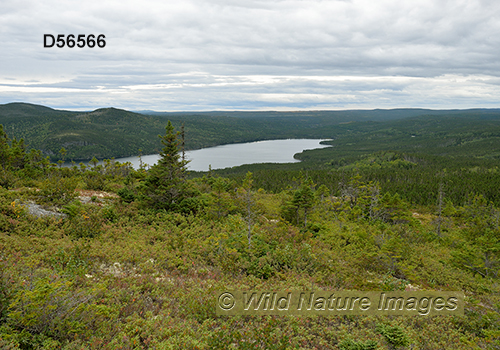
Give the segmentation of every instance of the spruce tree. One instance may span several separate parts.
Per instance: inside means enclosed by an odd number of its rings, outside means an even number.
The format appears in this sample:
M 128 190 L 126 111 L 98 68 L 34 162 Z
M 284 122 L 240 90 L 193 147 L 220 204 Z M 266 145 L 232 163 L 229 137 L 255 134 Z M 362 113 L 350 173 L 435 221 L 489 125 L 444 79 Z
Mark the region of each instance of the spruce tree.
M 164 136 L 159 135 L 163 148 L 159 153 L 161 158 L 149 171 L 148 177 L 146 179 L 146 193 L 148 197 L 148 201 L 154 208 L 159 209 L 176 210 L 182 200 L 187 194 L 188 190 L 185 175 L 186 168 L 188 161 L 181 159 L 179 147 L 179 133 L 174 132 L 174 128 L 169 120 L 166 127 L 166 132 Z

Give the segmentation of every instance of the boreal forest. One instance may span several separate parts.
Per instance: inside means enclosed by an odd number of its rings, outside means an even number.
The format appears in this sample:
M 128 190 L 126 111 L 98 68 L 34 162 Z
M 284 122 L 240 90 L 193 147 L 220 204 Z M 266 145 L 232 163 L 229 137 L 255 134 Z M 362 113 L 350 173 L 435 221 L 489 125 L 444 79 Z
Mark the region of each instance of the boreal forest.
M 277 112 L 136 113 L 110 108 L 87 112 L 62 111 L 19 102 L 0 106 L 0 349 L 318 349 L 353 350 L 384 349 L 500 349 L 500 110 L 402 110 Z M 216 290 L 287 291 L 459 291 L 465 294 L 464 316 L 216 316 Z M 254 164 L 205 172 L 189 172 L 182 151 L 221 144 L 279 138 L 325 138 L 332 147 L 306 151 L 294 156 L 302 162 L 286 164 Z M 134 168 L 113 158 L 159 152 L 160 160 L 155 166 Z

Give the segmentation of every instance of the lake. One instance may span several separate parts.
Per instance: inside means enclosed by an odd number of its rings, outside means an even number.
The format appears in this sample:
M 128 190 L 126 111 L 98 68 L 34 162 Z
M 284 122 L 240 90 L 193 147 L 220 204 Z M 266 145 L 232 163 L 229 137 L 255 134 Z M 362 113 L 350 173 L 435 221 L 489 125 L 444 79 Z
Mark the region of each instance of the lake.
M 186 151 L 186 159 L 191 161 L 188 165 L 188 170 L 199 171 L 209 171 L 209 164 L 214 169 L 219 169 L 237 166 L 245 164 L 266 163 L 283 163 L 300 162 L 293 158 L 294 154 L 299 153 L 305 150 L 329 147 L 331 145 L 321 145 L 320 142 L 324 139 L 288 139 L 286 140 L 272 140 L 223 145 L 196 150 Z M 129 162 L 137 169 L 140 165 L 139 157 L 135 156 L 115 159 L 120 163 Z M 158 154 L 142 156 L 142 163 L 151 166 L 157 162 L 159 158 Z

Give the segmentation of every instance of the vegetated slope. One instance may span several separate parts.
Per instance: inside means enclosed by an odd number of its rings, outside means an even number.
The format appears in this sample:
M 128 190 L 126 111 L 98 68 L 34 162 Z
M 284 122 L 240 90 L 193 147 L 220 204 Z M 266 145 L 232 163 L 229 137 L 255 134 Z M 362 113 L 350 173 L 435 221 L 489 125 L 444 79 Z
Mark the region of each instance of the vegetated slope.
M 182 176 L 182 164 L 174 147 L 159 168 L 134 170 L 113 162 L 87 167 L 48 167 L 40 160 L 25 158 L 16 151 L 17 144 L 0 150 L 8 166 L 2 166 L 0 194 L 0 348 L 5 349 L 141 349 L 321 349 L 332 350 L 363 349 L 485 349 L 499 346 L 500 254 L 497 248 L 500 231 L 498 226 L 499 208 L 473 190 L 471 199 L 463 203 L 453 200 L 463 186 L 440 187 L 438 177 L 420 178 L 430 186 L 419 188 L 424 197 L 439 189 L 442 205 L 417 206 L 405 200 L 403 192 L 393 192 L 358 174 L 346 174 L 341 170 L 324 171 L 323 184 L 314 178 L 274 176 L 270 171 L 247 176 L 238 182 L 216 176 L 204 176 L 189 181 Z M 386 315 L 334 315 L 346 309 L 337 302 L 319 317 L 288 316 L 264 317 L 216 317 L 216 291 L 265 290 L 296 292 L 306 291 L 336 293 L 343 290 L 392 292 L 407 291 L 457 291 L 466 293 L 464 316 L 426 317 L 432 303 L 421 298 L 414 317 Z M 405 177 L 410 162 L 388 152 L 379 156 L 373 163 L 399 177 Z M 52 206 L 45 214 L 55 215 L 54 206 L 59 208 L 66 216 L 36 218 L 27 210 L 35 202 Z M 287 189 L 274 194 L 259 188 L 263 180 Z M 83 185 L 87 194 L 94 194 L 85 202 L 76 198 L 76 185 Z M 479 173 L 467 173 L 465 182 L 483 183 Z M 160 176 L 164 171 L 180 175 L 176 177 Z
M 249 171 L 255 174 L 256 180 L 255 185 L 269 191 L 278 193 L 302 175 L 310 176 L 316 184 L 325 184 L 332 191 L 347 177 L 359 174 L 366 180 L 378 182 L 383 190 L 393 193 L 398 193 L 408 202 L 423 205 L 431 205 L 437 202 L 441 186 L 447 197 L 455 203 L 468 203 L 475 193 L 498 205 L 500 201 L 498 190 L 500 183 L 500 113 L 496 111 L 465 111 L 460 114 L 438 116 L 432 115 L 422 116 L 384 123 L 377 123 L 372 131 L 360 131 L 356 124 L 351 122 L 353 133 L 340 135 L 332 141 L 326 141 L 334 147 L 305 151 L 294 156 L 304 162 L 285 164 L 254 164 L 214 171 L 218 175 L 240 180 Z
M 195 149 L 223 144 L 271 139 L 296 138 L 336 138 L 334 150 L 327 150 L 310 157 L 308 152 L 302 155 L 302 159 L 322 161 L 339 158 L 340 151 L 344 157 L 366 151 L 372 152 L 382 149 L 392 149 L 403 145 L 419 147 L 422 140 L 424 145 L 429 145 L 426 140 L 437 135 L 433 128 L 442 124 L 440 137 L 449 142 L 458 142 L 457 136 L 449 132 L 459 132 L 462 142 L 469 142 L 471 137 L 477 142 L 477 136 L 496 128 L 500 110 L 437 111 L 414 109 L 359 111 L 249 112 L 160 113 L 145 115 L 114 108 L 104 108 L 89 112 L 55 110 L 47 107 L 23 103 L 0 104 L 0 122 L 11 137 L 24 138 L 30 148 L 39 149 L 54 160 L 61 158 L 59 152 L 63 146 L 67 152 L 66 159 L 81 160 L 96 157 L 100 159 L 135 155 L 156 153 L 158 149 L 158 135 L 163 134 L 167 120 L 171 120 L 178 131 L 183 123 L 185 128 L 186 149 Z M 474 129 L 475 134 L 471 136 L 467 132 L 468 124 L 480 121 L 480 125 Z M 454 119 L 464 121 L 464 131 L 454 128 Z M 482 140 L 487 136 L 481 136 L 482 141 L 473 146 L 479 150 L 484 149 L 488 141 Z M 418 137 L 407 145 L 405 138 Z M 355 143 L 359 145 L 358 150 L 350 146 Z M 420 135 L 412 135 L 419 130 Z M 428 120 L 428 125 L 421 120 Z
M 0 105 L 0 122 L 11 137 L 24 138 L 27 142 L 29 148 L 39 149 L 54 160 L 60 157 L 59 151 L 63 146 L 67 151 L 66 159 L 89 159 L 93 157 L 102 158 L 121 157 L 139 154 L 139 149 L 144 154 L 156 153 L 158 148 L 158 135 L 163 134 L 167 123 L 167 117 L 143 115 L 114 108 L 104 108 L 89 112 L 56 111 L 47 107 L 18 103 L 4 105 Z M 185 122 L 186 140 L 186 149 L 193 149 L 225 143 L 249 141 L 259 138 L 255 127 L 246 121 L 225 117 L 191 117 L 183 116 L 170 118 L 179 131 L 182 122 Z M 260 129 L 265 128 L 261 124 Z
M 462 157 L 500 158 L 500 111 L 481 111 L 464 111 L 447 115 L 426 115 L 378 124 L 376 128 L 362 132 L 341 135 L 329 143 L 335 147 L 308 151 L 298 154 L 295 158 L 322 163 L 328 162 L 332 165 L 343 165 L 362 158 L 374 152 L 381 151 L 400 151 L 443 156 Z M 352 126 L 355 131 L 360 129 L 354 122 Z
M 60 158 L 59 152 L 63 146 L 67 152 L 66 159 L 78 160 L 82 159 L 119 157 L 137 155 L 141 149 L 143 154 L 157 153 L 158 135 L 163 133 L 167 120 L 171 120 L 178 130 L 184 123 L 186 138 L 186 149 L 194 149 L 218 145 L 222 144 L 284 138 L 324 138 L 351 132 L 352 127 L 346 122 L 351 120 L 349 113 L 342 116 L 329 114 L 325 112 L 315 113 L 281 113 L 277 117 L 273 111 L 268 114 L 274 118 L 265 118 L 266 113 L 257 113 L 244 118 L 238 117 L 238 112 L 233 116 L 225 112 L 220 115 L 209 113 L 193 114 L 171 113 L 155 115 L 144 115 L 114 108 L 104 108 L 89 112 L 80 112 L 56 110 L 47 107 L 23 103 L 12 103 L 0 106 L 0 122 L 11 137 L 23 138 L 28 142 L 28 147 L 38 149 L 55 160 Z M 370 130 L 374 126 L 370 123 L 358 126 Z
M 3 124 L 8 133 L 17 139 L 24 138 L 28 143 L 29 147 L 40 149 L 45 154 L 57 159 L 59 150 L 63 147 L 68 150 L 67 159 L 88 159 L 94 156 L 98 158 L 136 154 L 143 144 L 146 148 L 153 148 L 157 141 L 152 139 L 151 133 L 162 133 L 163 123 L 154 118 L 112 108 L 99 109 L 92 112 L 84 112 L 56 111 L 46 107 L 21 104 L 9 104 L 0 106 L 0 124 Z
M 500 347 L 500 252 L 498 245 L 500 234 L 499 160 L 471 158 L 470 164 L 488 165 L 471 171 L 451 172 L 465 164 L 464 159 L 440 156 L 411 157 L 397 152 L 382 152 L 349 165 L 301 173 L 270 170 L 247 174 L 239 182 L 212 174 L 187 180 L 171 127 L 167 129 L 162 162 L 151 170 L 133 168 L 113 161 L 86 167 L 51 167 L 33 151 L 27 156 L 16 142 L 6 142 L 0 149 L 0 276 L 0 349 L 132 349 L 147 348 L 184 349 L 320 349 L 333 350 L 364 349 L 483 349 Z M 390 316 L 398 302 L 385 306 L 386 315 L 334 315 L 346 305 L 330 304 L 321 317 L 286 316 L 266 317 L 216 317 L 217 291 L 227 290 L 310 292 L 368 291 L 458 291 L 466 294 L 464 316 L 426 317 L 433 304 L 428 300 L 404 305 L 418 317 Z M 31 210 L 34 204 L 51 206 L 42 217 L 35 217 Z M 90 120 L 100 117 L 99 111 L 81 116 Z M 313 309 L 320 311 L 318 298 Z M 388 174 L 390 181 L 379 181 Z
M 79 113 L 77 112 L 73 112 L 58 110 L 53 109 L 49 107 L 19 102 L 15 102 L 2 105 L 0 105 L 0 112 L 2 117 L 6 118 L 11 117 L 16 118 L 31 117 L 37 115 L 55 116 L 70 113 Z
M 158 135 L 163 133 L 167 120 L 171 120 L 178 130 L 184 123 L 186 138 L 186 149 L 194 149 L 230 143 L 256 141 L 265 139 L 323 137 L 351 132 L 349 124 L 340 124 L 345 118 L 317 118 L 309 116 L 289 114 L 281 117 L 269 118 L 258 117 L 246 118 L 200 114 L 193 115 L 179 114 L 157 115 L 144 115 L 114 108 L 104 108 L 89 112 L 59 111 L 46 107 L 20 103 L 0 105 L 0 122 L 12 137 L 26 139 L 29 147 L 40 149 L 54 160 L 59 158 L 59 151 L 63 146 L 67 151 L 66 159 L 80 159 L 121 157 L 139 154 L 139 148 L 143 154 L 157 153 Z M 362 127 L 373 128 L 372 124 L 367 124 Z

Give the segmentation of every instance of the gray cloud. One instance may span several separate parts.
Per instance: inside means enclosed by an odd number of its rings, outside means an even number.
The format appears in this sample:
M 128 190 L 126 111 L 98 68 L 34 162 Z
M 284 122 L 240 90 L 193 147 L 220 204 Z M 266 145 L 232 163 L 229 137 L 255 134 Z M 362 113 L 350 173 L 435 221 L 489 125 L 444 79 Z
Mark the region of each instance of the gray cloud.
M 183 110 L 224 109 L 278 109 L 428 107 L 439 108 L 498 107 L 499 96 L 498 85 L 500 64 L 500 3 L 477 0 L 445 1 L 425 0 L 416 2 L 391 0 L 315 1 L 243 1 L 229 0 L 207 1 L 96 1 L 76 2 L 3 0 L 0 4 L 0 36 L 3 48 L 0 58 L 0 103 L 23 101 L 46 104 L 57 108 L 94 109 L 105 105 L 131 109 Z M 102 49 L 43 48 L 43 34 L 105 34 L 107 45 Z

